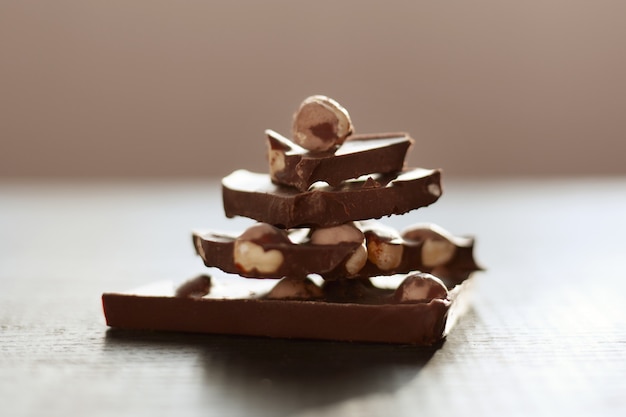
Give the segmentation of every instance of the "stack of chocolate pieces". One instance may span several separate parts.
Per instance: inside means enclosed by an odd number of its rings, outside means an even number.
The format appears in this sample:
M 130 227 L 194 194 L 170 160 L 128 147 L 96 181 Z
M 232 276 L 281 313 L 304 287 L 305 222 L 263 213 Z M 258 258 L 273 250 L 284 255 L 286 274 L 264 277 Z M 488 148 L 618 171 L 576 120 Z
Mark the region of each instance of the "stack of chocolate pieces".
M 222 179 L 223 206 L 227 217 L 245 216 L 258 222 L 238 233 L 207 231 L 193 233 L 194 246 L 204 263 L 214 271 L 179 286 L 172 295 L 103 294 L 107 324 L 119 327 L 276 337 L 430 345 L 442 339 L 468 304 L 464 301 L 471 273 L 480 269 L 473 258 L 473 238 L 454 236 L 437 225 L 426 223 L 414 224 L 399 232 L 375 219 L 400 214 L 435 203 L 442 194 L 440 170 L 405 167 L 406 155 L 414 141 L 407 133 L 355 134 L 347 111 L 335 101 L 325 96 L 311 96 L 301 104 L 294 117 L 291 139 L 267 129 L 269 173 L 253 173 L 241 169 Z M 254 285 L 242 292 L 247 281 Z

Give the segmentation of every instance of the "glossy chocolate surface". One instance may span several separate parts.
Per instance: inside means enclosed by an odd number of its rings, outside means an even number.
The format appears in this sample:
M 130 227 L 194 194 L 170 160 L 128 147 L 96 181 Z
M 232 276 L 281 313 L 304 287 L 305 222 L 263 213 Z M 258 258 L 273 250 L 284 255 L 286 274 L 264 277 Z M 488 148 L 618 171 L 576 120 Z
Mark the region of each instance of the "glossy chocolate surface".
M 176 288 L 172 283 L 127 293 L 106 293 L 101 297 L 108 326 L 119 328 L 257 336 L 277 338 L 292 338 L 427 345 L 431 345 L 441 340 L 454 322 L 448 322 L 449 315 L 458 316 L 467 308 L 466 301 L 461 295 L 468 289 L 466 283 L 452 290 L 448 300 L 436 299 L 422 303 L 368 303 L 298 300 L 269 300 L 263 298 L 263 291 L 244 298 L 181 296 L 175 296 Z M 231 277 L 224 281 L 223 285 L 237 286 L 236 280 Z M 204 287 L 207 277 L 198 277 L 204 282 L 196 286 Z M 388 298 L 389 290 L 382 289 L 381 294 Z M 212 288 L 220 288 L 223 283 L 213 283 Z M 267 284 L 273 281 L 261 280 Z M 240 289 L 238 294 L 246 293 Z M 190 288 L 193 284 L 185 283 Z
M 343 182 L 340 187 L 316 186 L 305 192 L 299 192 L 295 188 L 274 184 L 268 174 L 253 173 L 245 170 L 238 170 L 222 179 L 222 193 L 224 210 L 227 217 L 243 216 L 284 228 L 313 226 L 318 227 L 332 226 L 355 220 L 374 219 L 395 214 L 400 214 L 435 203 L 441 195 L 441 171 L 417 168 L 405 170 L 398 174 L 379 175 L 374 174 L 365 178 Z

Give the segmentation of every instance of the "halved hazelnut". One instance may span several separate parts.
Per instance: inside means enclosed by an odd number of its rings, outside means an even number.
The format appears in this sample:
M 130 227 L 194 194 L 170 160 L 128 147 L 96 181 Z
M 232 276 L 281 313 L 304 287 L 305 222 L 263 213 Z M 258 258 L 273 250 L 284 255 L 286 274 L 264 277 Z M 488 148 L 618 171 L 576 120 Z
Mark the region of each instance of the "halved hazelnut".
M 354 275 L 360 271 L 365 265 L 367 261 L 367 249 L 365 245 L 365 237 L 361 230 L 356 227 L 353 223 L 347 223 L 341 225 L 323 228 L 319 228 L 312 231 L 310 239 L 312 244 L 323 245 L 332 245 L 344 242 L 353 242 L 361 244 L 346 262 L 345 267 L 349 275 Z
M 360 245 L 346 262 L 345 264 L 345 268 L 349 275 L 355 275 L 364 267 L 367 262 L 368 256 L 367 248 L 364 243 Z
M 449 232 L 434 224 L 430 223 L 421 223 L 410 226 L 402 232 L 402 237 L 407 240 L 422 242 L 421 256 L 422 260 L 422 264 L 426 267 L 431 268 L 444 265 L 450 261 L 454 256 L 457 249 L 454 240 L 455 238 Z
M 286 161 L 286 154 L 296 146 L 286 138 L 271 129 L 266 129 L 267 143 L 267 156 L 269 164 L 271 179 L 277 179 L 280 174 L 285 170 L 287 162 Z M 303 152 L 305 150 L 300 148 Z
M 286 165 L 285 160 L 285 154 L 283 150 L 279 150 L 270 149 L 268 152 L 270 174 L 272 178 L 275 178 L 277 173 L 282 172 L 285 168 Z
M 381 270 L 388 271 L 395 269 L 400 265 L 404 251 L 403 242 L 398 232 L 391 228 L 383 225 L 377 222 L 369 221 L 362 224 L 364 228 L 367 241 L 368 259 Z
M 419 272 L 415 272 L 408 275 L 399 286 L 394 293 L 394 299 L 398 302 L 429 302 L 434 299 L 446 299 L 448 296 L 448 292 L 444 283 L 438 278 L 431 274 Z
M 304 148 L 316 152 L 327 151 L 343 143 L 353 130 L 351 119 L 346 109 L 333 99 L 322 95 L 315 95 L 307 98 L 302 102 L 298 110 L 294 116 L 293 127 L 293 141 Z
M 402 259 L 403 249 L 402 245 L 393 244 L 383 241 L 375 239 L 372 239 L 367 242 L 368 259 L 380 269 L 384 271 L 388 271 L 397 268 L 400 264 Z
M 234 241 L 233 258 L 236 267 L 244 272 L 249 273 L 255 270 L 263 274 L 270 274 L 276 272 L 280 267 L 284 261 L 284 257 L 281 251 L 277 249 L 266 250 L 265 246 L 269 244 L 291 244 L 289 239 L 285 231 L 277 228 L 266 223 L 259 223 L 249 228 Z

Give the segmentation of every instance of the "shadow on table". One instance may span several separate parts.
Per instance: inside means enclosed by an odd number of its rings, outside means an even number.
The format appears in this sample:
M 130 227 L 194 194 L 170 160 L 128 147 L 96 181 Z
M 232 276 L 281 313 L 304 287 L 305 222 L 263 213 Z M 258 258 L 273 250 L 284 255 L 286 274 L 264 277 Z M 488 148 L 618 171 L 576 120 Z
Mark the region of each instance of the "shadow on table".
M 230 336 L 143 332 L 111 329 L 106 334 L 106 349 L 147 349 L 152 353 L 159 350 L 170 352 L 189 352 L 190 348 L 199 354 L 199 361 L 203 368 L 204 389 L 212 391 L 210 397 L 220 395 L 252 414 L 259 415 L 264 411 L 271 415 L 287 414 L 325 406 L 374 393 L 387 394 L 394 392 L 416 377 L 443 343 L 432 347 L 399 346 L 395 345 L 276 339 Z

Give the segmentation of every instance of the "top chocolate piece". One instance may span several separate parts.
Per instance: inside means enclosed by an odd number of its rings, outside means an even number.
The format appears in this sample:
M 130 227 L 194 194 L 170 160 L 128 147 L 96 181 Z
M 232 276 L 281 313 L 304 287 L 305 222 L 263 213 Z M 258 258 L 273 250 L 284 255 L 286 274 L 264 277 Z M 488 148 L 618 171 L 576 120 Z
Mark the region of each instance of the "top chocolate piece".
M 324 152 L 312 152 L 301 147 L 273 130 L 266 130 L 268 141 L 268 153 L 270 169 L 270 176 L 275 183 L 294 187 L 301 191 L 306 191 L 314 182 L 323 181 L 332 186 L 337 186 L 343 181 L 372 173 L 389 173 L 402 171 L 407 151 L 414 141 L 407 133 L 362 134 L 350 136 L 339 148 Z
M 244 170 L 238 170 L 223 178 L 222 183 L 222 193 L 224 210 L 227 217 L 244 216 L 282 228 L 307 227 L 325 227 L 337 225 L 352 221 L 379 218 L 394 214 L 400 214 L 435 203 L 442 194 L 440 171 L 417 168 L 403 171 L 399 174 L 373 175 L 343 182 L 339 187 L 321 186 L 314 186 L 306 192 L 299 192 L 294 188 L 274 184 L 269 175 L 254 173 Z

